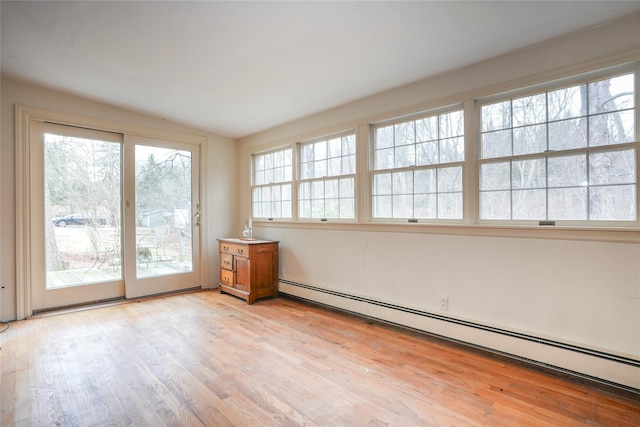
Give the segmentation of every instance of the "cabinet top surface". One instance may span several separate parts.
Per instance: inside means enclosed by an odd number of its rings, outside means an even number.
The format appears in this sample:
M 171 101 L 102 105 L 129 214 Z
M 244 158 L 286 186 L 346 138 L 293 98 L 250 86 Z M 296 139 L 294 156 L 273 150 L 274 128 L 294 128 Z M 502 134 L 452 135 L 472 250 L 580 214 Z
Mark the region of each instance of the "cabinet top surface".
M 239 238 L 219 238 L 218 241 L 223 242 L 239 244 L 247 244 L 252 245 L 256 244 L 275 243 L 279 243 L 278 241 L 266 240 L 255 239 Z

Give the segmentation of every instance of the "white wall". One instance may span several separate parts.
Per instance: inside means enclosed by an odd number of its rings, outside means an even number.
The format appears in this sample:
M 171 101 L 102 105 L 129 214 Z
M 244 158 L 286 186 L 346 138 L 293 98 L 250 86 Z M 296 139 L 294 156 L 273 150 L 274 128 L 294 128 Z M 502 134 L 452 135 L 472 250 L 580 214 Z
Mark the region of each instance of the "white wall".
M 0 281 L 2 288 L 0 292 L 0 320 L 14 320 L 16 316 L 15 200 L 15 167 L 14 106 L 18 104 L 59 113 L 65 113 L 138 128 L 189 134 L 205 134 L 200 131 L 161 119 L 155 118 L 41 87 L 13 78 L 2 76 L 1 85 L 1 121 L 0 146 L 1 150 L 0 195 Z M 209 271 L 207 286 L 216 285 L 218 281 L 218 274 L 215 270 L 218 254 L 214 242 L 216 237 L 229 234 L 232 228 L 233 206 L 235 202 L 233 182 L 234 170 L 233 165 L 236 160 L 236 144 L 234 140 L 209 134 L 202 158 L 204 175 L 203 180 L 203 222 L 206 232 L 202 240 L 204 246 L 211 249 L 212 262 L 204 267 Z
M 366 224 L 362 216 L 361 223 L 351 226 L 254 223 L 254 236 L 280 240 L 281 291 L 519 356 L 640 390 L 640 245 L 638 229 L 614 235 L 567 230 L 550 233 L 536 229 L 490 229 L 472 224 L 459 228 L 416 227 Z M 477 98 L 495 93 L 640 59 L 640 14 L 618 22 L 557 40 L 374 96 L 246 138 L 241 143 L 238 167 L 240 171 L 240 218 L 249 218 L 249 155 L 251 151 L 350 128 L 362 129 L 374 121 Z M 580 351 L 568 350 L 462 326 L 379 306 L 376 301 L 487 326 L 576 346 Z M 588 355 L 590 350 L 632 359 L 631 365 Z M 439 296 L 449 296 L 449 311 L 439 310 Z M 311 285 L 313 289 L 299 287 L 295 284 Z M 372 303 L 347 297 L 362 297 Z

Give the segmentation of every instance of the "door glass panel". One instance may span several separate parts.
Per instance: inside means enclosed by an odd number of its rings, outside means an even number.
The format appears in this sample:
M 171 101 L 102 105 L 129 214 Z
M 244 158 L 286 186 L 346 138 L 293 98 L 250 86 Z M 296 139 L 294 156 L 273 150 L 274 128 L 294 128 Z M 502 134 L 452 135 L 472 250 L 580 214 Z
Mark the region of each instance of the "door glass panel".
M 136 250 L 136 277 L 141 278 L 193 272 L 192 213 L 192 153 L 188 151 L 144 145 L 135 145 L 135 192 Z
M 120 143 L 45 133 L 44 138 L 44 180 L 46 289 L 85 285 L 122 279 L 120 234 L 121 196 L 121 157 L 122 147 Z

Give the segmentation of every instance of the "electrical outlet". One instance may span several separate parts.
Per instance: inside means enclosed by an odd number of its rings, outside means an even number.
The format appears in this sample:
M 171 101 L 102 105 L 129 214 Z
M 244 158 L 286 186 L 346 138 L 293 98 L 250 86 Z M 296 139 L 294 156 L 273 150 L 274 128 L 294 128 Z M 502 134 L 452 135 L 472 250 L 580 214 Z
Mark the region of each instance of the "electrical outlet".
M 439 306 L 440 310 L 445 311 L 449 310 L 448 309 L 449 299 L 448 301 L 448 296 L 441 296 L 439 302 Z
M 280 268 L 280 274 L 281 276 L 285 276 L 286 272 L 285 267 L 285 265 L 281 265 Z

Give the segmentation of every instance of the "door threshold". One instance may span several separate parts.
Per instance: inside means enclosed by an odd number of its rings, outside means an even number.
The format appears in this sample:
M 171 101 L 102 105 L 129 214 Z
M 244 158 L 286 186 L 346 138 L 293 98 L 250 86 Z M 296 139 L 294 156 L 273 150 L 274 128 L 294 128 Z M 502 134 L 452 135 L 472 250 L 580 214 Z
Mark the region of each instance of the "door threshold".
M 34 310 L 32 315 L 27 317 L 27 319 L 37 318 L 80 311 L 111 306 L 125 303 L 128 301 L 123 297 L 119 297 L 115 298 L 88 302 L 44 309 L 38 310 Z
M 162 298 L 175 295 L 199 292 L 205 290 L 200 287 L 174 291 L 128 299 L 124 297 L 119 297 L 110 299 L 57 307 L 34 311 L 32 315 L 27 317 L 26 319 L 30 319 L 39 318 L 57 315 L 89 310 L 114 306 L 118 305 L 144 301 L 158 298 Z

